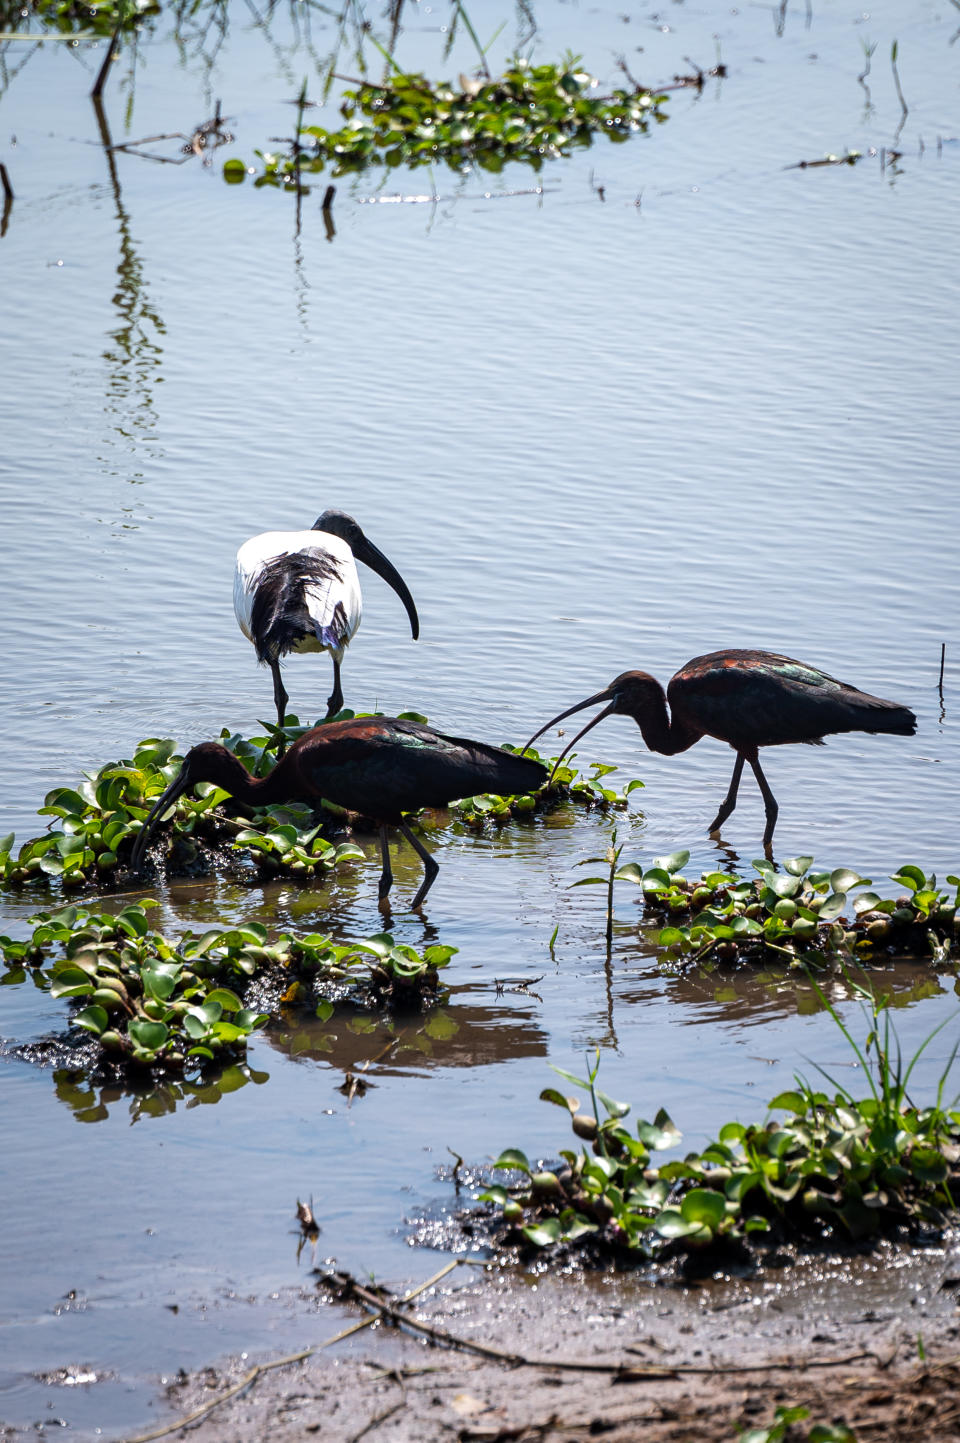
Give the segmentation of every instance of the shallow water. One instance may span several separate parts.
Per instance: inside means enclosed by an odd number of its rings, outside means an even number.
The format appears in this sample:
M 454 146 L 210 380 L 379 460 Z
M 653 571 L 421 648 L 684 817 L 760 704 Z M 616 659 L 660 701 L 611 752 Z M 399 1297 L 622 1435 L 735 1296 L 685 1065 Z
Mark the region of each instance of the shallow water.
M 766 769 L 781 806 L 776 847 L 883 878 L 905 860 L 941 873 L 958 870 L 957 601 L 953 507 L 958 420 L 955 10 L 934 4 L 862 10 L 841 0 L 805 8 L 676 4 L 658 14 L 541 4 L 535 54 L 550 59 L 569 47 L 611 85 L 618 55 L 649 81 L 723 58 L 728 78 L 670 96 L 665 125 L 622 146 L 599 144 L 541 172 L 542 196 L 505 194 L 537 183 L 518 166 L 493 179 L 421 171 L 338 181 L 334 239 L 327 241 L 314 188 L 297 238 L 291 197 L 222 183 L 219 162 L 288 132 L 299 79 L 317 70 L 280 9 L 265 32 L 239 5 L 213 62 L 180 57 L 165 25 L 141 49 L 131 104 L 129 61 L 121 58 L 106 92 L 114 141 L 191 128 L 221 99 L 236 138 L 207 169 L 104 154 L 87 94 L 102 53 L 48 44 L 11 77 L 27 47 L 6 47 L 0 135 L 16 198 L 3 240 L 5 632 L 8 683 L 1 698 L 3 829 L 33 835 L 44 792 L 158 734 L 188 744 L 272 715 L 270 682 L 235 626 L 229 597 L 235 548 L 259 529 L 307 525 L 328 505 L 350 509 L 405 576 L 421 611 L 422 641 L 411 645 L 403 608 L 375 576 L 364 576 L 367 615 L 343 670 L 348 704 L 421 711 L 450 733 L 515 742 L 628 666 L 667 676 L 688 657 L 730 644 L 783 650 L 917 710 L 916 738 L 855 736 L 769 754 Z M 845 1044 L 808 989 L 778 976 L 664 976 L 641 934 L 631 889 L 619 893 L 613 959 L 606 964 L 601 890 L 571 887 L 579 862 L 607 846 L 611 822 L 569 814 L 484 834 L 436 833 L 440 877 L 428 901 L 431 935 L 460 949 L 448 970 L 447 1024 L 403 1023 L 405 1046 L 370 1064 L 368 1093 L 349 1102 L 337 1087 L 390 1040 L 338 1023 L 273 1031 L 250 1048 L 255 1081 L 223 1096 L 86 1097 L 22 1062 L 0 1061 L 6 1174 L 0 1417 L 23 1428 L 56 1414 L 80 1431 L 131 1429 L 147 1416 L 157 1378 L 235 1350 L 261 1354 L 335 1331 L 288 1290 L 307 1276 L 292 1220 L 296 1197 L 313 1196 L 325 1256 L 396 1282 L 432 1269 L 406 1248 L 404 1219 L 450 1198 L 448 1148 L 476 1162 L 510 1144 L 548 1155 L 566 1142 L 560 1117 L 536 1100 L 554 1064 L 579 1070 L 585 1048 L 601 1047 L 603 1086 L 648 1117 L 664 1104 L 693 1146 L 728 1117 L 753 1118 L 798 1069 L 849 1071 Z M 618 825 L 626 859 L 691 848 L 690 871 L 759 855 L 762 805 L 747 783 L 720 847 L 704 833 L 729 779 L 730 751 L 709 740 L 677 759 L 649 755 L 631 721 L 613 718 L 591 735 L 588 751 L 647 783 Z M 361 936 L 378 930 L 373 838 L 369 864 L 311 897 L 292 888 L 180 887 L 164 897 L 164 924 L 246 917 Z M 906 1050 L 956 1010 L 953 977 L 916 963 L 886 972 Z M 463 35 L 443 61 L 445 7 L 410 7 L 399 60 L 435 75 L 473 67 Z M 63 1024 L 64 1008 L 23 986 L 4 989 L 0 1036 L 22 1042 Z M 300 657 L 286 667 L 292 710 L 321 713 L 330 683 L 327 659 Z M 494 0 L 470 8 L 499 65 L 526 23 Z M 55 1388 L 32 1376 L 73 1363 L 113 1372 L 109 1384 Z M 19 936 L 37 902 L 2 900 L 0 929 Z M 856 167 L 786 169 L 848 147 L 866 152 Z M 953 1046 L 952 1020 L 916 1076 L 927 1085 Z M 903 125 L 888 61 L 893 38 L 909 112 Z M 401 852 L 395 896 L 409 900 L 418 871 Z M 394 934 L 419 945 L 424 923 L 399 910 Z M 317 55 L 334 43 L 319 12 L 312 24 Z M 876 44 L 866 98 L 863 42 Z M 948 644 L 943 697 L 937 688 L 941 642 Z M 537 979 L 527 995 L 494 979 Z M 438 192 L 438 203 L 378 203 Z

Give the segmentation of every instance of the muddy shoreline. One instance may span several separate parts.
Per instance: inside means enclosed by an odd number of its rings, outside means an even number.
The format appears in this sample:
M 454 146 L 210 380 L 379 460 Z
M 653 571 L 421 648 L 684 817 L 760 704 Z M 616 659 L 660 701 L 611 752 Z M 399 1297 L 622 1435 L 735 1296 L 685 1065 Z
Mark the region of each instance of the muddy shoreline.
M 315 1436 L 346 1443 L 368 1437 L 400 1443 L 608 1438 L 618 1443 L 639 1437 L 661 1443 L 698 1438 L 734 1439 L 739 1428 L 770 1425 L 777 1406 L 809 1408 L 799 1439 L 814 1424 L 845 1424 L 858 1438 L 948 1440 L 960 1434 L 960 1244 L 908 1252 L 888 1247 L 856 1260 L 814 1260 L 747 1281 L 713 1279 L 698 1283 L 611 1275 L 498 1273 L 467 1264 L 410 1304 L 410 1317 L 443 1333 L 539 1361 L 527 1366 L 511 1365 L 425 1341 L 381 1319 L 330 1346 L 318 1347 L 351 1323 L 326 1307 L 303 1329 L 311 1356 L 250 1376 L 252 1368 L 274 1362 L 268 1356 L 230 1359 L 167 1387 L 164 1398 L 169 1434 L 214 1443 L 267 1437 L 278 1443 Z M 180 1422 L 219 1398 L 225 1399 L 185 1428 Z M 233 1397 L 224 1395 L 249 1378 Z

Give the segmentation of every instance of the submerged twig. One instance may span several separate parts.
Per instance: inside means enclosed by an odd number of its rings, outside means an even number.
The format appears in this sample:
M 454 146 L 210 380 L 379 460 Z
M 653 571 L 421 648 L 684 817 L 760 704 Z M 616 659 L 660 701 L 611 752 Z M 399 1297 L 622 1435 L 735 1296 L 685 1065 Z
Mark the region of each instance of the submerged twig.
M 377 1426 L 388 1419 L 406 1405 L 406 1392 L 404 1391 L 403 1396 L 395 1403 L 382 1410 L 368 1421 L 361 1429 L 350 1437 L 347 1443 L 357 1443 Z
M 121 151 L 160 163 L 181 165 L 193 156 L 203 157 L 204 163 L 208 163 L 206 152 L 234 140 L 232 134 L 223 128 L 224 117 L 221 112 L 221 103 L 218 99 L 213 117 L 197 126 L 191 133 L 179 132 L 160 133 L 134 140 L 110 145 L 113 152 Z M 143 151 L 140 147 L 169 140 L 181 140 L 185 142 L 178 156 L 166 156 L 153 154 Z
M 862 153 L 858 151 L 850 151 L 844 156 L 829 155 L 821 159 L 809 161 L 803 160 L 784 167 L 784 170 L 816 168 L 821 168 L 846 164 L 851 166 L 857 163 L 862 157 Z
M 0 161 L 0 185 L 4 196 L 2 215 L 0 219 L 0 238 L 6 235 L 14 198 L 14 193 L 5 164 Z
M 91 92 L 91 97 L 95 100 L 99 100 L 102 95 L 109 69 L 115 57 L 119 44 L 122 23 L 118 23 L 114 30 L 104 59 Z
M 495 200 L 523 196 L 541 196 L 558 192 L 559 188 L 538 187 L 501 191 L 490 191 L 479 194 L 442 195 L 436 192 L 418 195 L 398 195 L 362 196 L 357 198 L 357 204 L 447 204 L 459 201 Z
M 336 235 L 336 229 L 333 217 L 333 202 L 337 188 L 332 184 L 327 185 L 321 206 L 321 212 L 325 230 L 326 241 L 332 242 Z

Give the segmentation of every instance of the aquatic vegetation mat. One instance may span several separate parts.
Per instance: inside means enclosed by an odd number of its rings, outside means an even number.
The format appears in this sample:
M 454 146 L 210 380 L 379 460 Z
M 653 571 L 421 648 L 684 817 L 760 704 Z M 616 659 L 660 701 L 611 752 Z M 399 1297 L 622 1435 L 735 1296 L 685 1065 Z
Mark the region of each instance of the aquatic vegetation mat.
M 50 818 L 48 832 L 17 845 L 13 832 L 0 838 L 0 890 L 55 886 L 67 892 L 90 886 L 103 893 L 128 882 L 127 864 L 134 841 L 155 802 L 179 772 L 183 758 L 171 739 L 149 738 L 138 743 L 131 758 L 113 762 L 84 775 L 76 787 L 57 786 L 47 794 L 38 815 Z M 260 809 L 236 805 L 228 793 L 209 783 L 199 783 L 166 812 L 164 832 L 150 853 L 170 875 L 204 875 L 220 869 L 252 882 L 274 877 L 316 879 L 366 859 L 362 850 L 350 840 L 333 841 L 327 833 L 342 831 L 349 814 L 327 803 L 318 812 L 303 803 L 278 804 Z M 565 801 L 603 811 L 625 807 L 628 793 L 643 783 L 633 780 L 622 793 L 602 784 L 611 767 L 597 762 L 584 777 L 571 766 L 561 766 L 552 782 L 534 794 L 502 798 L 488 795 L 453 803 L 452 814 L 470 828 L 479 829 L 487 818 L 499 822 L 540 812 Z M 247 738 L 223 728 L 219 740 L 256 776 L 263 776 L 275 763 L 278 732 Z M 292 716 L 283 730 L 289 743 L 308 730 Z M 427 722 L 419 712 L 403 712 L 400 718 Z M 336 720 L 355 716 L 351 710 L 343 710 Z
M 783 960 L 796 967 L 858 963 L 894 953 L 922 955 L 947 964 L 958 927 L 960 878 L 950 873 L 945 880 L 951 892 L 938 887 L 936 877 L 914 864 L 904 864 L 890 876 L 901 892 L 895 899 L 883 898 L 873 888 L 872 880 L 845 866 L 818 872 L 812 856 L 790 858 L 777 865 L 761 858 L 753 863 L 756 878 L 723 871 L 703 872 L 699 879 L 687 879 L 680 870 L 690 858 L 684 850 L 657 859 L 646 869 L 634 862 L 618 865 L 622 849 L 614 846 L 606 856 L 608 875 L 583 878 L 573 885 L 606 885 L 610 896 L 614 882 L 628 882 L 641 889 L 645 920 L 665 922 L 654 936 L 666 959 L 677 964 Z
M 509 1147 L 492 1166 L 516 1179 L 487 1187 L 477 1199 L 494 1210 L 496 1245 L 534 1251 L 558 1247 L 586 1249 L 596 1257 L 646 1259 L 696 1254 L 717 1248 L 746 1250 L 759 1239 L 775 1247 L 800 1239 L 822 1244 L 937 1233 L 957 1218 L 960 1177 L 960 1110 L 944 1101 L 946 1081 L 960 1044 L 955 1044 L 939 1081 L 935 1104 L 920 1108 L 909 1099 L 908 1086 L 916 1063 L 936 1031 L 905 1064 L 888 1017 L 887 1001 L 858 986 L 869 1030 L 861 1047 L 822 993 L 821 997 L 869 1082 L 869 1096 L 860 1099 L 828 1077 L 830 1093 L 798 1077 L 795 1088 L 773 1097 L 767 1111 L 785 1114 L 782 1119 L 751 1124 L 729 1121 L 704 1151 L 654 1165 L 651 1153 L 676 1147 L 681 1135 L 665 1110 L 631 1130 L 624 1124 L 631 1107 L 606 1095 L 595 1085 L 600 1058 L 585 1079 L 555 1068 L 561 1078 L 588 1093 L 589 1106 L 551 1086 L 539 1095 L 568 1114 L 573 1133 L 590 1147 L 560 1150 L 561 1167 L 534 1164 L 522 1150 Z
M 260 168 L 255 185 L 298 187 L 302 176 L 328 171 L 335 177 L 377 166 L 414 168 L 441 162 L 457 172 L 474 167 L 497 174 L 509 163 L 520 163 L 539 171 L 546 160 L 559 158 L 575 148 L 590 146 L 597 135 L 619 143 L 667 118 L 660 112 L 666 95 L 641 86 L 600 95 L 597 79 L 581 69 L 577 58 L 569 55 L 562 64 L 533 64 L 521 57 L 514 58 L 500 77 L 432 84 L 423 74 L 395 72 L 380 84 L 361 82 L 345 91 L 340 108 L 345 124 L 336 131 L 301 122 L 286 154 L 257 151 Z M 234 183 L 244 180 L 248 168 L 241 159 L 225 162 L 224 179 Z
M 77 37 L 91 36 L 106 37 L 114 33 L 138 30 L 148 21 L 161 15 L 161 6 L 158 0 L 97 0 L 89 5 L 82 0 L 11 0 L 0 0 L 0 31 L 14 33 L 21 30 L 29 32 L 41 27 L 55 33 Z
M 281 1006 L 308 1006 L 323 1021 L 332 1016 L 337 1000 L 371 1008 L 411 1009 L 435 1002 L 439 993 L 438 972 L 458 949 L 435 944 L 421 953 L 383 933 L 357 942 L 337 943 L 323 934 L 281 934 L 270 942 L 266 928 L 257 923 L 185 934 L 174 940 L 150 928 L 149 911 L 159 905 L 149 897 L 115 913 L 97 913 L 75 905 L 31 918 L 32 935 L 20 941 L 0 935 L 0 948 L 7 968 L 0 985 L 18 985 L 31 976 L 33 984 L 77 1007 L 69 1023 L 98 1044 L 91 1062 L 123 1070 L 151 1069 L 175 1072 L 243 1059 L 250 1034 L 270 1021 L 270 1012 L 247 1004 L 246 994 L 253 980 L 269 979 Z

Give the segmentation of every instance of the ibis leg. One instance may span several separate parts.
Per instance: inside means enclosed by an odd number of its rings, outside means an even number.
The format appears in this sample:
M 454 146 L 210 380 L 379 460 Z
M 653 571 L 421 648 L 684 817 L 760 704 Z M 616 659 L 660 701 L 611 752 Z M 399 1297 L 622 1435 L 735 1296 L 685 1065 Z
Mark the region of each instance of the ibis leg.
M 285 721 L 286 709 L 289 698 L 282 681 L 280 666 L 278 660 L 272 660 L 270 664 L 273 677 L 274 693 L 274 698 L 277 711 L 277 726 L 282 729 Z M 286 742 L 282 732 L 278 742 L 278 758 L 283 756 L 286 749 Z
M 708 830 L 712 833 L 718 830 L 735 808 L 737 796 L 745 759 L 743 754 L 738 752 L 736 758 L 732 776 L 728 791 L 715 819 Z
M 325 720 L 329 720 L 339 712 L 343 705 L 343 696 L 340 675 L 340 664 L 335 658 L 333 662 L 334 674 L 334 685 L 333 690 L 328 700 L 328 708 Z
M 387 826 L 380 826 L 380 841 L 383 864 L 383 868 L 379 882 L 378 897 L 378 909 L 386 915 L 390 913 L 389 894 L 393 881 L 393 875 L 390 863 Z
M 439 871 L 439 866 L 434 859 L 426 850 L 421 842 L 405 823 L 400 822 L 400 830 L 410 843 L 424 864 L 425 876 L 422 884 L 415 896 L 412 903 L 413 910 L 419 910 Z
M 763 837 L 763 845 L 769 859 L 772 851 L 772 840 L 779 809 L 776 801 L 760 766 L 757 755 L 750 758 L 751 766 L 756 778 L 764 800 L 766 813 L 766 825 Z

